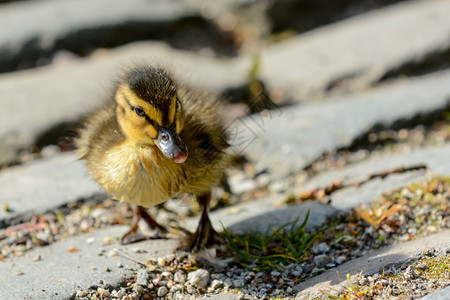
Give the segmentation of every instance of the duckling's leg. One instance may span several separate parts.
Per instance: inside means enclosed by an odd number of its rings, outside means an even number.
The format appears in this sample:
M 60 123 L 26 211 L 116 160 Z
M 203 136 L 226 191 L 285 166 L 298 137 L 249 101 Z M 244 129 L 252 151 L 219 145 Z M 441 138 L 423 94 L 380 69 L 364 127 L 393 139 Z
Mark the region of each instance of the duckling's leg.
M 174 250 L 197 251 L 208 246 L 219 244 L 223 244 L 224 242 L 223 238 L 215 231 L 208 216 L 209 206 L 211 195 L 210 193 L 196 197 L 202 209 L 202 213 L 198 227 L 195 233 L 193 234 L 176 249 Z
M 141 206 L 135 206 L 133 218 L 131 223 L 131 227 L 129 231 L 122 236 L 120 240 L 121 244 L 127 244 L 144 240 L 153 239 L 161 239 L 165 238 L 165 234 L 167 231 L 163 226 L 159 224 L 150 216 L 145 208 Z M 128 241 L 126 240 L 130 235 L 135 234 L 138 228 L 138 223 L 142 217 L 149 227 L 154 229 L 158 229 L 159 233 L 154 236 L 140 236 L 132 239 Z

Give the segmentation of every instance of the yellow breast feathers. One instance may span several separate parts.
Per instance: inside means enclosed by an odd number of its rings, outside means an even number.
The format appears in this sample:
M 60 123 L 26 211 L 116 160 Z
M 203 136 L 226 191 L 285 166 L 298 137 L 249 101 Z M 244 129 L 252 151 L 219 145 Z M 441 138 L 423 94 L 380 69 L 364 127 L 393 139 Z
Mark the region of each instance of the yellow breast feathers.
M 165 201 L 180 192 L 186 176 L 182 176 L 183 172 L 178 164 L 172 162 L 162 157 L 154 147 L 137 146 L 133 143 L 129 142 L 125 142 L 107 151 L 105 155 L 102 166 L 104 169 L 97 181 L 111 193 L 115 199 L 146 207 L 154 206 Z M 163 164 L 159 163 L 164 160 Z

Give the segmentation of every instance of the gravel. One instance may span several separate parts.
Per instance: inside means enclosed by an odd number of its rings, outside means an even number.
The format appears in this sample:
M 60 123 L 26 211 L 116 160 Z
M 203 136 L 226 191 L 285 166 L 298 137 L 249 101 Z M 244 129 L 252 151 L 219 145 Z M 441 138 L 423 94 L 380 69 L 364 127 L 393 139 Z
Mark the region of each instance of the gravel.
M 101 287 L 113 295 L 126 295 L 131 299 L 135 298 L 148 299 L 155 297 L 165 297 L 169 299 L 190 299 L 203 295 L 209 296 L 226 293 L 238 293 L 238 298 L 247 299 L 260 299 L 264 297 L 277 297 L 282 299 L 296 296 L 292 288 L 298 283 L 366 253 L 373 249 L 427 235 L 450 227 L 449 205 L 450 201 L 450 181 L 437 178 L 410 185 L 386 195 L 376 201 L 380 203 L 389 201 L 401 205 L 402 209 L 398 212 L 387 217 L 376 227 L 371 226 L 354 212 L 344 215 L 321 230 L 323 235 L 298 263 L 273 265 L 273 270 L 256 272 L 245 268 L 234 262 L 229 262 L 225 269 L 220 270 L 202 260 L 203 254 L 194 255 L 182 252 L 163 257 L 147 259 L 146 268 L 139 271 L 134 277 L 130 278 L 120 287 Z M 353 286 L 342 289 L 342 293 L 363 292 L 369 293 L 371 299 L 384 299 L 405 295 L 409 299 L 421 296 L 440 289 L 450 284 L 449 272 L 450 260 L 450 248 L 424 252 L 415 258 L 401 264 L 385 266 L 385 272 L 369 276 L 359 276 L 357 280 L 350 281 Z M 88 299 L 92 297 L 100 297 L 99 287 L 77 293 L 76 299 Z M 211 260 L 222 260 L 230 255 L 208 251 Z M 300 293 L 297 298 L 302 299 Z
M 442 289 L 450 285 L 450 248 L 448 249 L 434 249 L 423 252 L 399 266 L 397 265 L 388 266 L 384 271 L 370 276 L 359 276 L 348 284 L 340 295 L 342 296 L 357 295 L 365 294 L 366 299 L 390 299 L 394 298 L 409 299 L 416 299 L 428 294 Z

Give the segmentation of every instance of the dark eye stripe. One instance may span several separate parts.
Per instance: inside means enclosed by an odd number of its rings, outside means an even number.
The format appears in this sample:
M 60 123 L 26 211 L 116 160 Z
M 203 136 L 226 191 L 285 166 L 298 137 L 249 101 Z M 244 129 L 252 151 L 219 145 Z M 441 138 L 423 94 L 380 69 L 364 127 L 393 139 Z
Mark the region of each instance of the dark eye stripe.
M 158 128 L 153 120 L 151 120 L 146 114 L 145 117 L 148 123 L 150 124 L 157 130 Z
M 144 114 L 141 116 L 145 117 L 146 121 L 151 125 L 157 130 L 158 130 L 158 128 L 153 120 L 152 120 L 144 113 L 146 112 L 142 110 Z M 124 96 L 123 94 L 125 100 L 129 106 L 131 110 L 136 111 L 134 110 L 138 107 L 132 105 L 129 101 L 125 94 Z
M 157 127 L 155 123 L 152 119 L 149 118 L 147 114 L 145 114 L 144 110 L 140 108 L 142 110 L 143 114 L 144 115 L 141 115 L 137 114 L 140 116 L 145 117 L 146 121 L 150 124 L 157 129 Z M 131 110 L 136 111 L 137 107 L 138 109 L 139 107 L 134 106 L 129 103 L 128 100 L 127 101 L 129 105 Z
M 147 114 L 146 115 L 143 109 L 141 109 L 143 113 L 142 115 L 137 114 L 140 116 L 145 117 L 146 121 L 150 124 L 157 129 L 155 122 L 151 119 L 149 118 Z M 132 110 L 136 110 L 138 108 L 139 110 L 139 108 L 134 106 L 130 106 Z

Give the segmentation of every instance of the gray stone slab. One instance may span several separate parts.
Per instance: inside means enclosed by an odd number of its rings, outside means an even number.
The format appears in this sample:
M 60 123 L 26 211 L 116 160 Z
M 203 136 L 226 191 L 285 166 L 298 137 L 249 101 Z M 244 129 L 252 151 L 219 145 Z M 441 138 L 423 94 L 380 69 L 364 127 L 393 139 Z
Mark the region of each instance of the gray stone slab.
M 355 187 L 347 188 L 336 192 L 331 195 L 331 205 L 340 210 L 348 210 L 355 207 L 358 207 L 364 203 L 367 204 L 374 201 L 385 193 L 404 186 L 410 183 L 419 181 L 428 177 L 426 172 L 416 171 L 414 172 L 408 172 L 404 174 L 399 174 L 391 175 L 387 178 L 383 179 L 377 178 L 357 188 Z
M 387 152 L 381 155 L 369 157 L 367 160 L 352 164 L 342 168 L 319 174 L 314 177 L 301 187 L 306 190 L 313 188 L 326 186 L 336 180 L 340 180 L 346 183 L 355 182 L 367 179 L 370 175 L 401 167 L 410 167 L 423 164 L 427 166 L 428 171 L 436 175 L 446 176 L 450 175 L 450 161 L 448 157 L 450 153 L 450 144 L 445 144 L 442 146 L 432 146 L 424 148 L 419 148 L 409 152 L 392 154 Z
M 277 229 L 289 222 L 297 221 L 299 226 L 304 220 L 309 210 L 309 216 L 306 228 L 308 230 L 312 230 L 317 228 L 324 224 L 330 216 L 336 214 L 337 210 L 330 206 L 317 202 L 311 202 L 280 208 L 274 208 L 273 203 L 272 203 L 271 207 L 266 206 L 266 212 L 255 215 L 253 208 L 259 205 L 259 210 L 261 210 L 260 201 L 249 206 L 239 214 L 243 220 L 237 221 L 237 215 L 229 216 L 224 215 L 217 218 L 221 220 L 227 219 L 228 222 L 234 219 L 234 223 L 226 228 L 236 234 L 253 233 L 264 233 L 262 234 L 272 233 L 272 228 Z
M 403 80 L 358 94 L 328 98 L 326 102 L 294 106 L 262 113 L 237 120 L 228 126 L 231 133 L 231 143 L 233 152 L 245 154 L 250 161 L 254 162 L 258 170 L 267 169 L 274 178 L 279 178 L 302 169 L 310 164 L 324 153 L 343 147 L 349 146 L 356 138 L 367 132 L 376 125 L 389 126 L 399 120 L 408 120 L 418 115 L 425 114 L 444 109 L 450 102 L 450 70 L 419 77 Z
M 59 48 L 64 47 L 78 51 L 83 51 L 83 44 L 96 47 L 128 41 L 133 38 L 148 38 L 152 36 L 161 36 L 172 28 L 171 26 L 183 18 L 200 17 L 200 11 L 186 1 L 140 0 L 121 1 L 117 0 L 68 0 L 64 1 L 52 0 L 40 0 L 29 2 L 17 2 L 2 4 L 0 12 L 0 70 L 8 70 L 23 61 L 32 58 L 37 59 L 41 53 L 47 56 Z
M 66 153 L 52 157 L 35 161 L 22 165 L 2 170 L 0 173 L 0 206 L 8 205 L 12 212 L 0 211 L 0 226 L 9 219 L 15 218 L 19 216 L 25 218 L 37 213 L 41 213 L 78 200 L 89 198 L 95 195 L 103 194 L 107 197 L 106 193 L 90 178 L 83 162 L 79 161 L 74 153 Z
M 300 225 L 310 210 L 310 214 L 307 224 L 307 229 L 311 230 L 324 224 L 329 216 L 334 214 L 338 211 L 331 206 L 316 202 L 309 202 L 298 205 L 294 205 L 286 207 L 276 207 L 278 201 L 273 197 L 267 197 L 249 202 L 237 204 L 231 207 L 212 212 L 210 214 L 210 218 L 216 229 L 221 231 L 222 227 L 226 228 L 236 234 L 255 233 L 263 233 L 261 234 L 271 233 L 271 228 L 279 228 L 289 222 L 292 222 L 298 219 Z M 191 218 L 186 223 L 186 227 L 190 230 L 195 230 L 198 223 L 198 218 Z
M 107 237 L 114 238 L 127 230 L 127 226 L 116 226 L 97 231 L 92 234 L 86 234 L 75 237 L 71 237 L 46 247 L 37 248 L 25 253 L 24 256 L 0 261 L 0 283 L 1 281 L 0 298 L 5 299 L 67 299 L 72 297 L 78 289 L 84 290 L 93 285 L 101 286 L 100 279 L 111 285 L 119 285 L 125 278 L 133 275 L 133 271 L 144 268 L 143 266 L 127 258 L 120 256 L 110 256 L 111 251 L 123 253 L 136 260 L 144 262 L 148 259 L 168 255 L 180 242 L 173 240 L 158 240 L 142 242 L 124 246 L 115 241 L 111 244 L 102 246 L 103 239 Z M 90 236 L 96 240 L 89 245 L 86 241 Z M 71 247 L 78 248 L 77 252 L 67 251 Z M 41 260 L 35 261 L 36 256 L 41 256 Z M 118 267 L 119 261 L 124 267 Z M 101 252 L 105 253 L 101 256 L 97 255 Z M 109 272 L 104 269 L 109 268 Z
M 445 288 L 440 291 L 432 293 L 419 299 L 424 300 L 449 300 L 450 298 L 450 286 Z
M 113 84 L 124 68 L 137 63 L 157 63 L 165 65 L 186 82 L 213 92 L 223 92 L 225 89 L 240 86 L 246 82 L 247 67 L 244 61 L 237 61 L 230 63 L 184 51 L 177 51 L 161 43 L 140 42 L 132 44 L 86 59 L 79 59 L 51 66 L 24 71 L 0 75 L 0 93 L 3 107 L 0 111 L 0 165 L 11 162 L 15 159 L 17 151 L 32 144 L 38 135 L 44 131 L 63 122 L 73 121 L 100 104 L 109 94 Z
M 356 206 L 364 202 L 369 203 L 384 192 L 401 187 L 413 182 L 429 177 L 430 173 L 434 175 L 450 176 L 450 143 L 440 147 L 434 147 L 419 149 L 407 153 L 392 155 L 386 154 L 381 156 L 369 158 L 368 160 L 348 166 L 339 170 L 335 170 L 320 174 L 306 183 L 300 188 L 303 190 L 325 187 L 334 181 L 340 180 L 346 183 L 353 183 L 367 179 L 370 175 L 401 167 L 410 167 L 423 164 L 427 166 L 427 170 L 412 171 L 401 174 L 393 174 L 384 179 L 377 178 L 359 187 L 351 187 L 340 190 L 332 194 L 332 206 L 340 210 L 346 210 Z
M 331 83 L 340 79 L 346 79 L 350 89 L 366 87 L 379 79 L 390 70 L 410 62 L 418 61 L 428 55 L 450 48 L 450 19 L 447 14 L 450 9 L 450 2 L 438 0 L 405 1 L 404 2 L 364 14 L 311 31 L 263 50 L 261 64 L 262 68 L 261 77 L 270 89 L 281 89 L 296 101 L 309 101 L 313 98 L 321 97 Z
M 370 203 L 386 192 L 429 177 L 430 174 L 448 176 L 450 175 L 450 161 L 448 157 L 450 150 L 450 143 L 441 147 L 433 147 L 421 149 L 408 153 L 393 155 L 386 154 L 337 170 L 331 171 L 318 175 L 307 182 L 301 188 L 288 191 L 282 195 L 274 195 L 251 201 L 237 204 L 230 207 L 215 211 L 210 214 L 211 220 L 218 230 L 223 226 L 237 234 L 252 232 L 265 233 L 272 228 L 277 228 L 298 218 L 301 223 L 310 209 L 310 215 L 307 229 L 316 228 L 324 223 L 326 219 L 340 210 L 347 210 L 365 203 Z M 332 194 L 331 199 L 331 205 L 325 205 L 318 202 L 308 202 L 303 204 L 284 207 L 280 206 L 286 194 L 297 194 L 301 191 L 317 188 L 325 187 L 334 181 L 341 180 L 345 183 L 351 183 L 367 179 L 369 175 L 396 168 L 413 166 L 423 164 L 427 165 L 427 170 L 420 170 L 390 175 L 383 179 L 376 178 L 361 186 L 345 188 Z M 186 225 L 188 229 L 195 230 L 197 223 L 197 218 L 192 218 L 187 221 Z
M 450 244 L 450 231 L 448 230 L 419 239 L 380 249 L 356 259 L 347 262 L 337 268 L 325 272 L 301 283 L 294 287 L 294 291 L 305 293 L 311 293 L 311 295 L 322 290 L 326 291 L 329 290 L 339 283 L 340 280 L 337 274 L 338 271 L 343 281 L 347 274 L 354 276 L 361 272 L 365 275 L 371 275 L 381 271 L 387 265 L 395 263 L 400 263 L 415 256 L 421 252 L 430 249 L 446 247 Z

